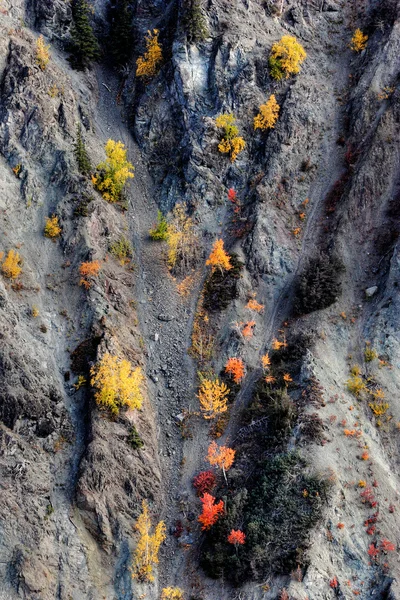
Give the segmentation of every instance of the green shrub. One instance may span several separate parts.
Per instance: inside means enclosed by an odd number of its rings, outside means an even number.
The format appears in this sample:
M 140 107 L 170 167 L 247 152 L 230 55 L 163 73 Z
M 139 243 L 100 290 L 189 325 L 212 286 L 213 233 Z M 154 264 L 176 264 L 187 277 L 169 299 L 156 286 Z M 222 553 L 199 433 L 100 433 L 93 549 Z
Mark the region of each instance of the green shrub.
M 78 166 L 79 171 L 86 176 L 91 170 L 91 165 L 88 153 L 87 152 L 82 134 L 81 126 L 79 123 L 77 126 L 77 135 L 74 147 L 74 153 Z
M 139 449 L 143 447 L 144 443 L 137 431 L 135 426 L 133 425 L 129 433 L 129 435 L 127 439 L 128 444 L 134 449 Z
M 157 222 L 153 229 L 150 229 L 149 234 L 152 240 L 159 241 L 166 241 L 168 238 L 168 225 L 167 221 L 165 217 L 160 210 L 158 210 L 157 217 Z
M 109 248 L 110 252 L 115 258 L 120 260 L 123 263 L 129 262 L 133 255 L 133 248 L 131 242 L 122 235 L 119 239 L 112 243 Z

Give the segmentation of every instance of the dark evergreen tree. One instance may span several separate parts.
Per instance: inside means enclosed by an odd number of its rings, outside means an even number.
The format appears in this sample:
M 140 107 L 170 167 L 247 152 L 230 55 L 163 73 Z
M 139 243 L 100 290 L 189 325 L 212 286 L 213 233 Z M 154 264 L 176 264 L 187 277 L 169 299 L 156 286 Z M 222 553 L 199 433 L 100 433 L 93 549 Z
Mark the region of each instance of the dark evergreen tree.
M 206 17 L 203 12 L 201 0 L 184 0 L 184 5 L 183 25 L 188 41 L 191 43 L 197 43 L 205 40 L 209 34 Z
M 89 19 L 90 10 L 90 6 L 86 0 L 73 0 L 72 6 L 73 24 L 71 28 L 71 45 L 70 49 L 71 53 L 70 61 L 72 66 L 77 69 L 83 69 L 88 66 L 91 62 L 100 58 L 100 52 L 98 43 Z
M 79 170 L 82 174 L 87 175 L 91 170 L 91 165 L 88 153 L 87 152 L 82 134 L 81 127 L 78 123 L 77 130 L 77 136 L 76 141 L 74 147 L 74 153 L 78 166 Z
M 115 64 L 119 66 L 125 65 L 129 60 L 132 54 L 133 46 L 133 27 L 132 23 L 133 15 L 133 10 L 129 0 L 116 0 L 113 7 L 110 10 L 110 38 L 109 51 Z

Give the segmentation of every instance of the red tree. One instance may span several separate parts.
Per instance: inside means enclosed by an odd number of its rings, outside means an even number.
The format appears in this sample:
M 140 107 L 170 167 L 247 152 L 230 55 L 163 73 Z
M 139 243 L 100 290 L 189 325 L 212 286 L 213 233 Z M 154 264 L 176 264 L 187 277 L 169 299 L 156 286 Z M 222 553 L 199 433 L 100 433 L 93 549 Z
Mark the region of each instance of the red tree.
M 216 483 L 216 477 L 212 471 L 201 471 L 193 480 L 193 485 L 195 488 L 198 496 L 202 496 L 206 493 L 208 493 L 215 487 Z
M 234 544 L 235 546 L 242 545 L 246 542 L 245 541 L 246 535 L 240 530 L 234 530 L 232 529 L 227 539 L 230 544 Z
M 203 510 L 202 514 L 197 518 L 202 525 L 202 530 L 208 529 L 217 522 L 219 516 L 224 510 L 224 503 L 222 500 L 216 504 L 215 502 L 216 498 L 208 493 L 205 493 L 201 499 L 201 501 L 203 504 Z

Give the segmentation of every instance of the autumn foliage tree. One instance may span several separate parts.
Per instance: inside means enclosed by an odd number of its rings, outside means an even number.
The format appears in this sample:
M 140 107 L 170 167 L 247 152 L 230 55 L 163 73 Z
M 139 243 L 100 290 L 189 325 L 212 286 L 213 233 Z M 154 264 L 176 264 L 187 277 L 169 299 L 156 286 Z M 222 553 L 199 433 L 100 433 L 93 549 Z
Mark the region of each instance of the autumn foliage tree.
M 169 587 L 167 588 L 163 588 L 161 598 L 161 600 L 183 600 L 184 598 L 183 591 L 181 588 L 177 587 Z
M 229 256 L 224 249 L 224 243 L 222 239 L 219 239 L 214 242 L 212 250 L 209 257 L 206 262 L 207 267 L 209 264 L 212 268 L 212 272 L 217 268 L 219 268 L 221 272 L 230 270 L 232 267 Z
M 276 100 L 275 95 L 271 95 L 267 102 L 260 106 L 258 115 L 254 119 L 254 130 L 260 129 L 263 130 L 274 128 L 275 124 L 278 119 L 279 112 L 280 108 Z
M 127 360 L 114 356 L 107 352 L 96 365 L 91 368 L 91 384 L 95 389 L 95 399 L 98 405 L 109 409 L 114 414 L 118 414 L 120 407 L 126 406 L 131 410 L 140 408 L 143 402 L 142 385 L 144 380 L 144 376 L 141 367 L 132 368 L 131 363 Z
M 193 221 L 191 217 L 187 216 L 185 208 L 183 204 L 179 203 L 174 208 L 168 222 L 167 228 L 166 239 L 168 247 L 168 267 L 175 272 L 179 270 L 185 272 L 196 263 L 198 255 L 199 243 L 198 237 L 196 234 Z
M 202 496 L 206 493 L 210 493 L 216 484 L 216 477 L 212 471 L 203 471 L 193 478 L 193 485 L 196 490 L 198 496 Z
M 208 450 L 207 459 L 210 465 L 219 467 L 222 471 L 226 482 L 226 473 L 232 466 L 234 461 L 235 455 L 235 451 L 231 448 L 224 446 L 218 446 L 216 442 L 212 441 L 209 446 Z
M 203 509 L 201 515 L 197 518 L 202 525 L 202 530 L 207 530 L 218 521 L 220 514 L 224 512 L 224 503 L 221 499 L 217 504 L 215 497 L 209 494 L 210 493 L 205 493 L 201 499 L 203 505 Z
M 227 538 L 227 541 L 231 544 L 235 545 L 236 547 L 239 545 L 244 545 L 246 536 L 241 530 L 236 530 L 232 529 Z
M 91 283 L 90 279 L 97 277 L 99 273 L 100 269 L 100 263 L 97 261 L 90 261 L 86 262 L 82 262 L 79 268 L 79 273 L 81 278 L 79 283 L 87 289 L 91 288 Z
M 233 114 L 223 114 L 216 117 L 215 123 L 217 127 L 223 130 L 223 138 L 217 147 L 221 153 L 230 153 L 231 162 L 234 162 L 239 154 L 245 149 L 246 143 L 242 137 L 237 134 L 239 134 L 239 130 L 236 124 L 236 119 Z
M 225 366 L 225 372 L 229 374 L 233 378 L 234 383 L 239 384 L 245 376 L 245 366 L 242 359 L 237 357 L 229 358 Z
M 139 534 L 139 539 L 134 554 L 132 566 L 132 578 L 144 582 L 149 582 L 154 581 L 153 568 L 158 562 L 158 555 L 160 547 L 166 538 L 166 528 L 164 522 L 160 521 L 155 528 L 153 533 L 151 533 L 152 528 L 147 501 L 142 501 L 142 511 L 135 525 L 135 529 Z
M 146 51 L 143 56 L 137 59 L 136 77 L 143 77 L 149 79 L 155 76 L 159 70 L 162 60 L 162 48 L 158 41 L 159 31 L 155 28 L 153 32 L 149 31 L 145 39 L 146 45 Z
M 4 261 L 1 266 L 1 270 L 4 277 L 11 279 L 15 279 L 21 274 L 22 270 L 21 266 L 22 260 L 18 252 L 12 249 L 10 249 Z M 1 253 L 0 260 L 3 258 L 3 253 Z
M 50 45 L 46 45 L 44 41 L 43 35 L 40 35 L 36 43 L 36 63 L 43 72 L 45 70 L 50 60 L 50 55 L 49 53 Z
M 121 199 L 123 189 L 128 179 L 134 177 L 134 167 L 127 159 L 127 151 L 124 144 L 120 141 L 116 141 L 109 139 L 105 145 L 106 160 L 98 165 L 96 169 L 97 174 L 91 177 L 94 186 L 102 195 L 104 199 L 111 203 L 115 203 Z
M 197 397 L 199 398 L 200 406 L 205 419 L 210 419 L 214 418 L 227 410 L 227 397 L 230 391 L 224 383 L 219 381 L 218 379 L 212 380 L 204 378 L 201 383 Z
M 59 221 L 58 216 L 54 215 L 51 216 L 53 217 L 48 217 L 46 220 L 44 229 L 44 233 L 45 237 L 51 238 L 55 238 L 59 236 L 61 232 L 61 228 L 59 225 Z
M 351 40 L 350 47 L 354 52 L 359 52 L 363 51 L 366 47 L 368 38 L 368 35 L 364 35 L 362 31 L 360 29 L 356 29 Z
M 303 46 L 292 36 L 286 35 L 281 38 L 281 40 L 273 44 L 269 60 L 269 64 L 271 76 L 276 80 L 280 80 L 283 78 L 288 78 L 292 75 L 297 74 L 300 70 L 300 66 L 307 56 Z

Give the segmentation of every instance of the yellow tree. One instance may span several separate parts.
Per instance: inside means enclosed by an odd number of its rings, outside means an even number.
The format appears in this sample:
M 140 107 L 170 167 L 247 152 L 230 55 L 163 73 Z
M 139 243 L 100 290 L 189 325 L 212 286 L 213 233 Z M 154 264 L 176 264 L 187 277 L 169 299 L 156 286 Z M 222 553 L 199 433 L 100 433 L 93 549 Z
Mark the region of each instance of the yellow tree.
M 183 204 L 177 204 L 174 208 L 167 229 L 166 239 L 168 246 L 168 265 L 171 270 L 179 265 L 182 271 L 186 271 L 194 262 L 198 252 L 199 241 L 195 232 L 193 220 L 187 215 Z
M 368 35 L 364 35 L 362 31 L 360 29 L 356 29 L 351 40 L 350 46 L 351 50 L 355 51 L 356 52 L 360 52 L 366 48 L 368 37 Z
M 40 35 L 37 41 L 36 46 L 36 63 L 43 72 L 45 70 L 50 60 L 50 56 L 49 51 L 50 45 L 46 45 L 44 41 L 43 35 Z
M 285 77 L 286 78 L 293 74 L 297 74 L 300 70 L 300 65 L 305 59 L 307 55 L 302 45 L 297 41 L 295 37 L 286 35 L 282 37 L 280 41 L 273 44 L 269 60 L 270 71 L 273 78 L 279 80 Z
M 150 78 L 155 76 L 159 70 L 162 59 L 162 49 L 158 39 L 159 31 L 155 28 L 153 32 L 149 31 L 145 39 L 146 43 L 146 50 L 145 54 L 137 59 L 137 65 L 136 76 L 141 77 Z
M 127 360 L 114 356 L 109 353 L 105 353 L 98 364 L 91 368 L 91 384 L 95 389 L 95 399 L 98 405 L 103 406 L 111 410 L 112 413 L 118 414 L 120 407 L 125 406 L 132 410 L 141 407 L 143 401 L 142 386 L 144 380 L 144 376 L 140 366 L 133 369 L 131 363 Z
M 117 202 L 121 197 L 124 186 L 128 179 L 134 177 L 134 167 L 127 159 L 127 151 L 124 144 L 120 141 L 116 141 L 109 139 L 105 145 L 106 160 L 97 166 L 97 175 L 92 176 L 92 181 L 95 188 L 100 191 L 105 200 L 111 203 Z
M 2 272 L 4 276 L 10 279 L 15 279 L 21 274 L 22 270 L 21 266 L 22 262 L 21 258 L 18 252 L 14 251 L 15 250 L 10 249 L 1 267 Z M 3 257 L 1 255 L 0 259 Z M 0 254 L 3 255 L 3 253 Z
M 213 273 L 217 267 L 220 269 L 221 273 L 225 270 L 227 271 L 233 268 L 232 267 L 229 256 L 224 249 L 224 243 L 222 239 L 219 239 L 214 242 L 212 250 L 208 259 L 206 262 L 207 267 L 209 264 L 212 268 Z
M 223 138 L 217 147 L 221 153 L 230 153 L 231 162 L 234 162 L 239 154 L 245 149 L 246 143 L 242 137 L 238 135 L 239 131 L 238 127 L 236 125 L 236 119 L 233 114 L 222 114 L 217 117 L 215 121 L 217 127 L 223 129 Z
M 231 448 L 224 446 L 218 446 L 216 442 L 212 441 L 209 446 L 208 450 L 207 459 L 211 466 L 216 466 L 220 468 L 223 472 L 224 477 L 227 484 L 226 472 L 230 469 L 233 464 L 235 456 L 235 451 Z
M 155 528 L 153 534 L 151 534 L 151 521 L 147 502 L 143 499 L 142 506 L 142 511 L 135 525 L 135 529 L 139 534 L 139 540 L 135 550 L 132 565 L 132 578 L 144 582 L 154 581 L 153 569 L 154 565 L 158 564 L 158 555 L 160 547 L 166 538 L 166 528 L 164 522 L 160 521 Z
M 54 215 L 51 216 L 53 217 L 48 217 L 46 220 L 44 229 L 44 233 L 45 237 L 51 238 L 55 238 L 59 236 L 61 232 L 61 228 L 59 225 L 59 220 L 58 216 Z
M 202 380 L 197 397 L 199 398 L 200 406 L 205 419 L 211 419 L 224 412 L 227 410 L 227 397 L 230 391 L 225 384 L 217 379 L 213 380 L 207 379 Z
M 278 119 L 279 111 L 280 107 L 276 100 L 275 95 L 271 95 L 267 102 L 259 107 L 259 113 L 254 119 L 254 129 L 257 130 L 257 129 L 266 130 L 272 128 L 274 128 L 275 124 Z

